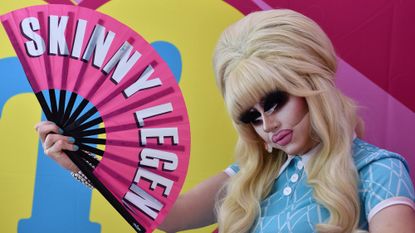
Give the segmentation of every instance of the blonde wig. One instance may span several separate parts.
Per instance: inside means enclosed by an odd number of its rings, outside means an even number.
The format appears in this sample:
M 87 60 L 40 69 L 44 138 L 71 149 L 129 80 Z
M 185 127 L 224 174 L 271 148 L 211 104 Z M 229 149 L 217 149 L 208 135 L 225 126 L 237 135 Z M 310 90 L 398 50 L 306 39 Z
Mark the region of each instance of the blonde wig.
M 275 90 L 280 90 L 295 96 L 304 97 L 308 105 L 311 128 L 310 137 L 322 145 L 320 150 L 307 165 L 308 183 L 312 186 L 315 199 L 330 211 L 330 220 L 315 227 L 320 232 L 352 232 L 357 230 L 360 214 L 357 181 L 358 176 L 351 154 L 352 141 L 355 127 L 358 123 L 355 104 L 341 93 L 334 85 L 334 78 L 336 70 L 336 56 L 331 42 L 319 26 L 309 18 L 290 10 L 271 10 L 252 13 L 232 25 L 221 35 L 214 54 L 214 65 L 217 84 L 221 91 L 239 137 L 235 150 L 237 163 L 240 167 L 240 172 L 232 177 L 225 190 L 226 196 L 219 202 L 218 211 L 219 229 L 221 233 L 235 233 L 248 232 L 260 214 L 260 203 L 269 193 L 282 164 L 286 161 L 287 155 L 282 151 L 274 149 L 272 157 L 264 148 L 263 141 L 255 132 L 251 125 L 240 122 L 240 115 L 252 107 L 265 95 Z

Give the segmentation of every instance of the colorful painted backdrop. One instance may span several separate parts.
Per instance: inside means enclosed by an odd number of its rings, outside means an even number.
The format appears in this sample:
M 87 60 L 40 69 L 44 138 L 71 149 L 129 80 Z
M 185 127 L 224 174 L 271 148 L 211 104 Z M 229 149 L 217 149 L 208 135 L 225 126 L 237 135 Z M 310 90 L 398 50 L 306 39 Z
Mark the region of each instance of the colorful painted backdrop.
M 414 181 L 415 161 L 414 157 L 415 127 L 415 93 L 411 90 L 414 86 L 415 61 L 412 56 L 415 52 L 415 28 L 407 26 L 414 21 L 415 4 L 409 0 L 392 1 L 380 0 L 359 1 L 301 0 L 296 1 L 280 0 L 273 1 L 257 0 L 205 0 L 201 1 L 183 0 L 154 0 L 150 1 L 124 0 L 112 0 L 102 5 L 96 4 L 97 10 L 116 18 L 138 32 L 157 49 L 170 65 L 183 92 L 188 109 L 191 124 L 192 142 L 190 167 L 183 192 L 226 167 L 232 160 L 233 145 L 236 138 L 223 104 L 214 82 L 211 59 L 213 49 L 220 32 L 228 25 L 252 11 L 283 7 L 297 10 L 316 20 L 327 32 L 335 44 L 339 57 L 338 85 L 349 95 L 355 98 L 362 107 L 360 111 L 366 122 L 367 140 L 404 155 L 410 164 Z M 1 178 L 0 205 L 1 232 L 37 233 L 76 232 L 94 233 L 133 232 L 131 228 L 105 200 L 98 192 L 90 191 L 72 179 L 68 173 L 56 165 L 44 155 L 33 127 L 42 117 L 40 108 L 26 80 L 19 62 L 3 28 L 0 26 L 0 149 Z M 45 4 L 40 0 L 27 0 L 13 1 L 7 0 L 0 3 L 0 14 L 31 5 Z M 202 229 L 188 232 L 212 232 L 213 226 Z M 86 4 L 94 1 L 70 1 Z
M 3 150 L 0 157 L 0 163 L 4 165 L 0 171 L 1 182 L 0 203 L 0 217 L 1 221 L 0 232 L 52 233 L 61 232 L 97 233 L 134 232 L 131 228 L 98 192 L 88 190 L 76 181 L 65 171 L 56 165 L 44 155 L 34 130 L 35 123 L 41 120 L 42 114 L 35 97 L 31 92 L 19 62 L 2 26 L 0 27 L 0 146 Z M 169 63 L 183 92 L 188 109 L 190 121 L 196 123 L 191 125 L 192 141 L 192 158 L 184 191 L 210 176 L 225 168 L 232 160 L 232 147 L 235 137 L 224 108 L 220 95 L 215 86 L 211 62 L 212 51 L 220 32 L 229 24 L 242 17 L 241 13 L 225 2 L 221 1 L 169 1 L 112 0 L 96 9 L 113 17 L 140 33 Z M 46 4 L 39 0 L 23 0 L 19 1 L 0 1 L 0 14 L 31 5 Z M 210 232 L 213 228 L 206 228 L 198 232 Z M 218 130 L 221 130 L 221 138 L 216 136 Z

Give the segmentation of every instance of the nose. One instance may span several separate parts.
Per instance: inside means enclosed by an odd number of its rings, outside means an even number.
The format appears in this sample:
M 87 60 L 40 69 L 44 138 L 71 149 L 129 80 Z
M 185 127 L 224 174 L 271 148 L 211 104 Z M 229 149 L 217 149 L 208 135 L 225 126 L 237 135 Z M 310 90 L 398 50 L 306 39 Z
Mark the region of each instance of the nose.
M 265 132 L 271 132 L 275 130 L 275 129 L 279 127 L 280 123 L 279 121 L 274 114 L 263 114 L 262 118 L 263 120 L 263 128 Z

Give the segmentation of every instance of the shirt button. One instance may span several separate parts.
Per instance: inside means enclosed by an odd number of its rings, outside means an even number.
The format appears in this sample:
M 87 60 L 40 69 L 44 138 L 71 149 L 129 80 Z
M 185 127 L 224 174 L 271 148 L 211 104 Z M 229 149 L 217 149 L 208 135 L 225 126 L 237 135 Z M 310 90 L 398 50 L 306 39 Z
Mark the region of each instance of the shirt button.
M 298 181 L 299 177 L 300 176 L 296 173 L 292 175 L 290 179 L 291 182 L 294 183 Z
M 298 161 L 297 163 L 297 167 L 300 171 L 304 166 L 304 165 L 302 161 Z
M 283 194 L 286 196 L 290 195 L 292 191 L 291 187 L 285 187 L 283 191 Z

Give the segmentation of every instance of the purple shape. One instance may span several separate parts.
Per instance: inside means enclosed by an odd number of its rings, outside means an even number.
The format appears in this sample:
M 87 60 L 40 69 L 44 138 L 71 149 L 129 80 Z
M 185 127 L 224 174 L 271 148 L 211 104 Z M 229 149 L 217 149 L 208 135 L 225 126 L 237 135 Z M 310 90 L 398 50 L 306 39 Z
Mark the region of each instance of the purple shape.
M 376 145 L 398 153 L 404 156 L 407 160 L 411 170 L 415 172 L 415 159 L 413 155 L 415 152 L 415 148 L 413 144 L 415 141 L 415 113 L 381 88 L 357 70 L 339 57 L 336 84 L 345 94 L 355 99 L 360 107 L 359 113 L 365 121 L 366 134 L 364 139 Z M 412 171 L 411 179 L 415 182 L 415 176 Z

